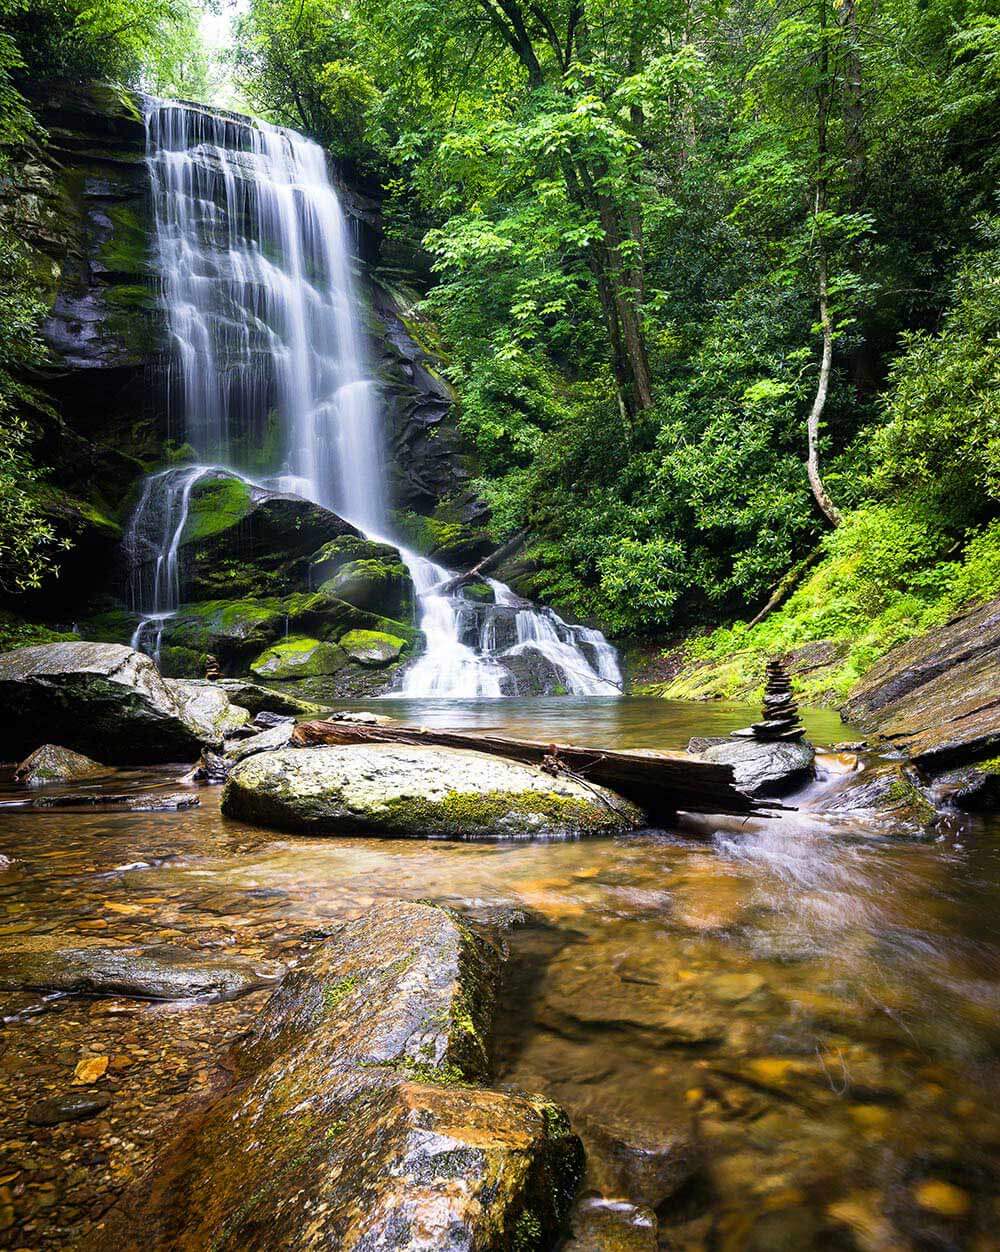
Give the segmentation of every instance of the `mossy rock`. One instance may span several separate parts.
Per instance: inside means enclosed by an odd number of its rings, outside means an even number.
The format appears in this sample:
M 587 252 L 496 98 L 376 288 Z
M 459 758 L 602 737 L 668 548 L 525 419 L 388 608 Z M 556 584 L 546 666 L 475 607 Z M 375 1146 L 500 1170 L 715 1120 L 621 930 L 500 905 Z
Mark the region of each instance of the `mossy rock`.
M 162 675 L 167 678 L 201 679 L 205 675 L 208 653 L 182 647 L 161 646 L 159 658 L 159 667 Z
M 494 589 L 487 582 L 470 582 L 463 585 L 460 590 L 460 598 L 479 604 L 493 604 L 497 601 Z
M 196 484 L 192 489 L 187 519 L 181 540 L 182 544 L 196 544 L 239 525 L 251 513 L 253 506 L 253 490 L 249 484 L 237 477 L 221 475 Z
M 92 1252 L 139 1247 L 156 1252 L 184 1247 L 226 1252 L 265 1246 L 303 1252 L 313 1249 L 450 1247 L 512 1252 L 556 1247 L 582 1171 L 583 1151 L 562 1110 L 539 1097 L 479 1087 L 489 1073 L 489 1047 L 499 970 L 499 944 L 448 912 L 426 904 L 388 899 L 343 926 L 285 978 L 229 1059 L 240 1079 L 199 1117 L 188 1122 L 158 1162 L 158 1186 L 136 1183 L 91 1240 Z
M 140 614 L 121 609 L 107 611 L 88 618 L 79 623 L 80 638 L 97 642 L 119 643 L 128 644 L 132 638 L 140 620 Z
M 290 636 L 269 648 L 250 664 L 250 671 L 258 677 L 273 680 L 296 679 L 334 674 L 350 662 L 344 650 L 337 645 L 304 636 Z
M 355 629 L 340 637 L 339 646 L 348 656 L 365 666 L 379 668 L 396 660 L 407 646 L 407 640 L 381 631 L 363 630 Z
M 538 768 L 467 750 L 375 744 L 270 753 L 244 761 L 232 772 L 223 797 L 223 813 L 269 826 L 312 833 L 381 835 L 391 837 L 469 839 L 514 838 L 563 838 L 624 833 L 641 825 L 642 815 L 634 805 L 608 791 L 547 774 Z
M 72 632 L 55 630 L 43 624 L 30 621 L 7 611 L 0 610 L 0 653 L 34 645 L 61 642 L 71 642 L 79 640 L 81 636 Z

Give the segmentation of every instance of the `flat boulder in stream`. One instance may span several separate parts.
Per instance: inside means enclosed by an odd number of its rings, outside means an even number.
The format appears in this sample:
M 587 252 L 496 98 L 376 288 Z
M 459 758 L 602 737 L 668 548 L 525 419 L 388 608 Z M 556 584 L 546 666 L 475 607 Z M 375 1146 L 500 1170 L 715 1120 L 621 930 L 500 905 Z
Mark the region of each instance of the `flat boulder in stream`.
M 783 796 L 796 790 L 814 777 L 814 764 L 815 752 L 811 744 L 803 741 L 760 741 L 748 738 L 729 738 L 722 742 L 706 748 L 701 754 L 704 760 L 733 766 L 736 787 L 748 795 L 761 798 Z
M 643 816 L 634 805 L 605 789 L 547 773 L 536 767 L 465 749 L 385 744 L 356 744 L 262 753 L 238 763 L 231 772 L 222 800 L 222 813 L 264 825 L 306 833 L 363 834 L 397 837 L 463 839 L 518 838 L 567 838 L 585 835 L 613 835 L 641 826 Z
M 17 713 L 0 721 L 0 754 L 17 759 L 43 742 L 57 742 L 76 751 L 93 754 L 108 764 L 196 759 L 204 743 L 221 742 L 222 731 L 187 693 L 171 687 L 160 675 L 151 658 L 124 645 L 86 642 L 61 642 L 18 649 L 0 655 L 0 706 Z M 216 714 L 221 717 L 219 701 L 214 702 Z
M 195 1120 L 83 1245 L 92 1252 L 161 1251 L 182 1249 L 371 1252 L 423 1252 L 444 1248 L 496 1252 L 556 1245 L 582 1169 L 582 1150 L 559 1108 L 540 1098 L 475 1086 L 485 1078 L 500 953 L 489 936 L 433 905 L 390 900 L 346 924 L 283 982 L 231 1058 L 236 1085 Z
M 73 947 L 37 940 L 5 948 L 0 954 L 0 991 L 28 990 L 128 997 L 158 1000 L 206 999 L 213 1000 L 232 999 L 278 982 L 284 968 L 275 962 L 234 957 L 208 957 L 181 947 L 165 945 L 118 947 L 95 946 Z

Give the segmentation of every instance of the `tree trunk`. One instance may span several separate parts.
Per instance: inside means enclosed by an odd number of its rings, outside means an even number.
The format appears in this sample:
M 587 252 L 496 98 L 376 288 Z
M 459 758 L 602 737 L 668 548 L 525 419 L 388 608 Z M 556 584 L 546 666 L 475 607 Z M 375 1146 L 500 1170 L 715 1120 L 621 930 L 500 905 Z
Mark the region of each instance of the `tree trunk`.
M 829 52 L 826 40 L 826 13 L 825 0 L 820 0 L 821 68 L 817 105 L 817 170 L 814 217 L 818 254 L 819 309 L 823 343 L 817 390 L 807 423 L 807 471 L 811 489 L 819 507 L 834 528 L 841 523 L 841 515 L 825 489 L 819 470 L 819 430 L 828 392 L 832 360 L 833 334 L 828 301 L 828 264 L 823 219 L 827 206 L 827 191 L 828 117 L 831 97 Z

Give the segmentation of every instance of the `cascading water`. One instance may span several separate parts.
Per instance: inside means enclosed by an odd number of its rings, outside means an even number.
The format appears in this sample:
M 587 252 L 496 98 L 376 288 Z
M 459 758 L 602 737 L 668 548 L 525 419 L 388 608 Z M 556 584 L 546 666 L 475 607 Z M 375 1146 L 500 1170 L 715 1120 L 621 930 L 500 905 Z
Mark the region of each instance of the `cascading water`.
M 394 544 L 387 497 L 383 436 L 376 390 L 365 371 L 347 227 L 322 149 L 296 132 L 182 103 L 150 101 L 147 110 L 147 155 L 155 214 L 157 257 L 172 348 L 167 380 L 168 410 L 178 434 L 194 448 L 199 464 L 151 476 L 131 523 L 127 544 L 137 576 L 132 589 L 142 620 L 132 643 L 158 653 L 163 624 L 180 603 L 179 551 L 192 489 L 202 475 L 226 469 L 256 483 L 303 496 L 339 513 L 371 538 Z M 472 605 L 461 591 L 441 594 L 453 572 L 399 546 L 415 587 L 426 649 L 403 677 L 404 694 L 469 697 L 517 694 L 525 654 L 545 660 L 560 687 L 577 694 L 615 694 L 622 684 L 615 653 L 598 632 L 568 625 L 549 610 L 538 610 L 498 582 L 491 582 L 493 605 Z

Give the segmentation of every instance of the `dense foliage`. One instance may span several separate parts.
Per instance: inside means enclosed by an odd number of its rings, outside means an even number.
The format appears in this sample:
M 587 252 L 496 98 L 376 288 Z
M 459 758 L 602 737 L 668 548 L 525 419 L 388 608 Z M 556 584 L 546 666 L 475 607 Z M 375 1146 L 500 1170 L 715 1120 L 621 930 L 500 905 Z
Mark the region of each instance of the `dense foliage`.
M 383 189 L 388 263 L 414 273 L 431 257 L 423 311 L 437 322 L 499 541 L 525 526 L 531 531 L 535 593 L 623 633 L 652 634 L 751 617 L 790 570 L 819 549 L 824 559 L 785 608 L 755 630 L 763 642 L 852 635 L 876 622 L 866 658 L 966 596 L 991 593 L 1000 469 L 997 337 L 1000 244 L 994 204 L 1000 95 L 1000 24 L 993 0 L 768 0 L 732 0 L 725 6 L 645 0 L 252 0 L 235 20 L 231 67 L 252 109 L 311 132 Z M 210 90 L 190 0 L 1 0 L 0 109 L 8 145 L 32 125 L 17 89 L 46 73 L 111 77 L 195 97 Z M 14 479 L 31 484 L 26 431 L 6 440 Z M 29 293 L 12 284 L 13 316 L 33 316 Z
M 826 543 L 834 566 L 853 569 L 857 605 L 878 616 L 869 585 L 898 584 L 925 604 L 938 600 L 913 583 L 922 570 L 940 592 L 964 545 L 982 543 L 997 509 L 997 242 L 991 219 L 1000 95 L 1000 24 L 988 0 L 863 0 L 677 5 L 668 0 L 450 0 L 356 0 L 346 7 L 321 0 L 253 0 L 241 31 L 243 89 L 258 108 L 334 140 L 339 151 L 384 180 L 395 240 L 424 243 L 436 274 L 425 303 L 442 330 L 498 540 L 527 523 L 535 537 L 536 592 L 622 631 L 654 633 L 679 624 L 750 614 L 830 528 L 806 477 L 807 423 L 828 338 L 833 358 L 818 447 L 821 482 L 847 521 Z

